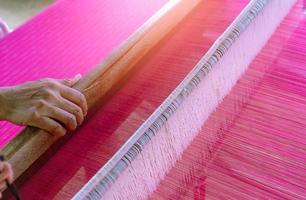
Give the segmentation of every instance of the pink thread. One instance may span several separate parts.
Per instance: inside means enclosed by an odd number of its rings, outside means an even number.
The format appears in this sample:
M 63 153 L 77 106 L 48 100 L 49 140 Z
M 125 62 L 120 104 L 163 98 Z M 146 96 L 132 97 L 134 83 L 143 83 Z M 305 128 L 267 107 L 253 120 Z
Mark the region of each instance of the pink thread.
M 109 101 L 98 110 L 96 114 L 86 123 L 83 126 L 71 140 L 65 145 L 36 173 L 30 179 L 21 189 L 22 194 L 29 199 L 50 199 L 54 198 L 63 199 L 70 199 L 114 154 L 162 102 L 182 80 L 214 42 L 227 28 L 248 2 L 249 1 L 245 0 L 239 2 L 225 1 L 221 6 L 219 2 L 213 0 L 208 0 L 198 9 L 202 12 L 195 12 L 188 17 L 185 23 L 179 26 L 174 33 L 148 56 L 143 62 L 139 63 L 138 69 L 123 86 Z
M 126 39 L 150 17 L 168 1 L 166 0 L 151 0 L 147 1 L 129 0 L 105 0 L 101 1 L 91 0 L 62 0 L 56 2 L 43 12 L 4 38 L 0 43 L 0 86 L 16 85 L 27 81 L 39 79 L 46 77 L 58 78 L 71 77 L 78 73 L 85 74 L 99 63 Z M 0 122 L 0 147 L 2 147 L 16 135 L 23 128 L 4 122 Z

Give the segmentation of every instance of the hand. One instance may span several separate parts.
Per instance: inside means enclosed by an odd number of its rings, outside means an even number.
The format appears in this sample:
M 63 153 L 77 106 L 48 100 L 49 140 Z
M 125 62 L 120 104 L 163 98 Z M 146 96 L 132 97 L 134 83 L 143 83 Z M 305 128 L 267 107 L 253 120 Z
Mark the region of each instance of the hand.
M 78 75 L 73 78 L 60 80 L 47 78 L 42 80 L 31 82 L 16 86 L 0 88 L 0 119 L 7 120 L 17 124 L 26 125 L 40 128 L 54 135 L 63 136 L 67 131 L 71 131 L 77 128 L 83 121 L 87 113 L 87 104 L 84 95 L 80 92 L 72 88 L 81 78 L 81 75 Z
M 9 181 L 7 182 L 12 183 L 13 179 L 13 173 L 11 165 L 7 162 L 3 161 L 0 161 L 0 198 L 2 198 L 2 193 L 6 188 L 6 181 Z

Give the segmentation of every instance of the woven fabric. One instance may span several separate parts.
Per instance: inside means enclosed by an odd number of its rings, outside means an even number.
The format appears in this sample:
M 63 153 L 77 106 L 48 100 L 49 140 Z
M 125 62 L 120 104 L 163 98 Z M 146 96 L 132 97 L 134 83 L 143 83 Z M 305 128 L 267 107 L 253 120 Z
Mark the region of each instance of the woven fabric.
M 4 38 L 0 43 L 0 86 L 9 86 L 46 77 L 58 78 L 71 77 L 78 73 L 85 74 L 96 65 L 100 62 L 125 40 L 150 17 L 168 1 L 166 0 L 148 0 L 144 1 L 132 0 L 105 0 L 101 1 L 93 0 L 61 0 L 56 2 L 40 14 Z M 10 140 L 20 131 L 21 127 L 4 122 L 0 122 L 0 147 L 4 146 Z
M 23 196 L 29 199 L 70 199 L 118 150 L 131 136 L 137 129 L 157 108 L 187 75 L 215 41 L 225 30 L 232 22 L 247 4 L 248 0 L 237 2 L 227 0 L 220 4 L 220 2 L 215 0 L 206 0 L 203 4 L 187 17 L 185 21 L 181 24 L 156 48 L 142 61 L 136 66 L 136 70 L 131 75 L 129 79 L 123 82 L 122 86 L 109 101 L 100 106 L 95 115 L 90 118 L 65 145 L 60 148 L 58 152 L 35 173 L 31 177 L 20 189 Z

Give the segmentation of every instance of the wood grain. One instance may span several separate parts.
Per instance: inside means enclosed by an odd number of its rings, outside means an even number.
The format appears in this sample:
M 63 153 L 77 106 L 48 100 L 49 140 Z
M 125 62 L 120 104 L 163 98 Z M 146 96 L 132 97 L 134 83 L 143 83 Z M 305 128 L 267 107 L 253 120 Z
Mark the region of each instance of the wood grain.
M 75 87 L 77 89 L 84 93 L 87 100 L 90 113 L 94 110 L 104 96 L 132 69 L 152 48 L 158 44 L 160 40 L 166 36 L 178 23 L 182 21 L 184 17 L 194 9 L 203 0 L 195 0 L 191 1 L 187 0 L 175 0 L 169 2 L 133 34 L 119 47 L 108 57 L 104 60 L 80 81 Z M 55 137 L 41 130 L 31 127 L 27 127 L 7 145 L 0 151 L 8 160 L 12 164 L 16 180 L 18 178 L 53 145 L 61 139 L 59 137 Z

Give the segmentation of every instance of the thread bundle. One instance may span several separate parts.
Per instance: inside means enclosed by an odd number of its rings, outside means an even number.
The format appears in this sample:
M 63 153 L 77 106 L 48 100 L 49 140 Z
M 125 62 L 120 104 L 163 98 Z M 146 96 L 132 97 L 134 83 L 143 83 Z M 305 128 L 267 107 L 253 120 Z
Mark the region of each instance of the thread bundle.
M 250 142 L 253 138 L 248 128 L 258 124 L 259 119 L 246 118 L 253 115 L 252 109 L 244 114 L 247 109 L 253 105 L 259 110 L 256 115 L 262 118 L 267 118 L 264 112 L 267 108 L 274 110 L 273 103 L 277 98 L 277 108 L 287 102 L 280 94 L 287 86 L 294 94 L 302 90 L 304 85 L 303 78 L 296 79 L 295 73 L 289 76 L 285 72 L 280 76 L 274 70 L 269 65 L 274 62 L 273 57 L 281 51 L 270 48 L 264 49 L 265 56 L 258 56 L 255 62 L 246 73 L 233 91 L 224 101 L 214 114 L 209 113 L 214 110 L 213 105 L 208 105 L 213 97 L 206 94 L 213 94 L 222 99 L 224 94 L 236 83 L 235 78 L 229 79 L 229 75 L 239 75 L 245 70 L 229 66 L 235 66 L 244 53 L 239 47 L 247 43 L 248 37 L 257 38 L 269 37 L 269 33 L 260 35 L 250 29 L 240 43 L 220 65 L 221 69 L 214 69 L 208 75 L 206 82 L 202 83 L 179 107 L 177 111 L 177 118 L 169 117 L 166 125 L 161 128 L 158 136 L 147 144 L 141 153 L 130 164 L 127 156 L 126 163 L 130 166 L 119 177 L 116 183 L 106 193 L 106 199 L 111 198 L 123 199 L 144 198 L 150 195 L 152 199 L 164 198 L 173 199 L 196 198 L 200 199 L 204 197 L 219 198 L 232 195 L 236 197 L 251 197 L 242 192 L 253 190 L 250 183 L 246 189 L 241 191 L 242 184 L 229 175 L 234 174 L 231 170 L 240 165 L 235 165 L 237 158 L 243 157 L 246 164 L 242 164 L 243 168 L 238 175 L 245 177 L 246 167 L 253 165 L 261 169 L 256 159 L 245 161 L 251 155 L 258 155 L 259 150 L 253 147 L 261 141 L 252 144 L 252 151 L 246 151 L 243 155 L 236 147 L 245 147 L 244 142 Z M 224 1 L 223 8 L 214 0 L 208 1 L 200 8 L 182 25 L 159 47 L 147 59 L 138 65 L 143 68 L 133 74 L 130 79 L 107 104 L 103 106 L 91 120 L 85 124 L 76 136 L 68 143 L 41 169 L 22 188 L 22 192 L 33 198 L 53 198 L 57 199 L 70 198 L 94 175 L 99 168 L 103 166 L 140 125 L 160 104 L 187 74 L 210 46 L 246 5 L 247 1 L 234 2 L 230 1 Z M 290 1 L 272 1 L 269 8 L 274 9 L 269 15 L 260 15 L 261 19 L 271 18 L 280 19 L 275 13 L 285 14 L 288 10 Z M 205 120 L 197 119 L 198 115 L 189 116 L 188 120 L 184 121 L 180 116 L 188 115 L 199 112 L 198 104 L 203 105 L 207 120 L 200 132 L 202 124 Z M 302 99 L 288 93 L 287 97 L 292 100 L 290 108 L 303 105 L 302 97 L 306 93 L 300 92 Z M 278 84 L 285 80 L 290 83 L 279 88 L 279 92 L 274 87 L 260 89 L 265 82 Z M 304 73 L 304 65 L 297 65 L 291 69 Z M 189 129 L 186 125 L 194 126 L 194 139 L 190 136 Z M 304 112 L 300 112 L 298 120 L 299 124 L 303 123 Z M 267 102 L 262 102 L 270 93 L 274 97 Z M 228 131 L 237 132 L 236 136 L 230 139 Z M 251 61 L 248 57 L 242 59 L 246 66 Z M 279 117 L 283 115 L 286 109 L 279 109 Z M 58 177 L 56 184 L 51 182 L 54 176 Z M 247 127 L 239 127 L 244 121 L 252 123 L 243 124 Z M 108 179 L 107 183 L 111 184 L 117 180 Z M 287 60 L 288 64 L 294 56 L 290 55 Z M 304 130 L 302 125 L 293 130 Z M 281 35 L 282 42 L 289 38 Z M 269 158 L 260 155 L 256 157 L 263 159 Z M 255 27 L 263 25 L 260 23 L 254 23 Z M 205 86 L 204 92 L 200 90 L 200 86 Z M 259 132 L 265 137 L 265 131 Z M 197 120 L 202 123 L 192 124 Z M 272 33 L 274 27 L 269 25 Z M 260 99 L 252 104 L 255 98 Z M 217 17 L 224 13 L 223 18 Z M 296 193 L 301 194 L 302 188 Z M 298 112 L 292 112 L 291 117 Z M 178 123 L 181 119 L 185 123 Z M 30 194 L 34 190 L 39 192 Z M 279 135 L 276 130 L 275 137 Z M 183 137 L 177 137 L 176 133 Z M 295 28 L 289 27 L 290 31 Z M 299 51 L 304 52 L 302 47 Z M 246 116 L 245 120 L 239 121 Z M 295 169 L 300 166 L 294 165 Z M 299 184 L 303 183 L 300 178 Z M 275 6 L 280 2 L 280 6 Z M 236 119 L 238 115 L 242 117 Z M 133 157 L 133 153 L 128 156 Z
M 241 16 L 232 26 L 234 35 L 231 35 L 231 29 L 227 30 L 230 34 L 222 36 L 219 42 L 220 46 L 216 45 L 211 49 L 216 48 L 216 53 L 209 53 L 198 64 L 179 87 L 170 96 L 160 108 L 166 110 L 162 113 L 154 112 L 161 116 L 160 119 L 154 119 L 154 114 L 147 120 L 147 124 L 153 123 L 141 137 L 136 135 L 145 130 L 146 123 L 136 132 L 130 140 L 130 144 L 134 144 L 126 153 L 119 162 L 114 159 L 103 168 L 79 194 L 76 198 L 81 200 L 83 195 L 89 199 L 98 199 L 103 196 L 106 190 L 105 199 L 140 199 L 147 198 L 155 189 L 159 182 L 168 171 L 180 157 L 184 150 L 197 135 L 202 123 L 206 121 L 209 115 L 228 92 L 236 81 L 244 71 L 255 56 L 261 49 L 267 40 L 284 17 L 289 11 L 295 1 L 253 1 Z M 207 144 L 204 149 L 204 158 L 210 157 L 214 146 L 223 138 L 218 132 L 209 134 L 205 136 Z M 177 99 L 171 99 L 180 88 L 185 87 L 182 91 L 187 93 L 177 97 Z M 118 163 L 106 174 L 104 170 L 116 162 Z M 226 129 L 231 120 L 228 120 L 219 128 Z M 202 81 L 201 73 L 204 69 L 207 73 Z M 165 103 L 173 101 L 168 107 L 162 107 Z M 269 20 L 269 25 L 265 26 L 261 22 Z M 245 97 L 237 97 L 242 99 L 238 103 L 243 102 Z M 195 157 L 200 152 L 190 154 Z M 211 66 L 211 68 L 207 68 L 206 61 Z M 140 138 L 136 141 L 133 141 L 133 137 Z M 129 146 L 128 142 L 121 150 L 124 151 L 125 146 Z M 251 49 L 246 45 L 247 43 L 253 48 Z M 220 57 L 220 52 L 225 55 Z M 231 48 L 231 42 L 235 43 Z M 105 189 L 111 185 L 109 190 Z M 166 190 L 164 194 L 169 194 Z M 262 12 L 259 11 L 263 8 Z
M 230 198 L 239 199 L 304 199 L 306 194 L 305 161 L 306 107 L 306 95 L 305 90 L 306 78 L 305 57 L 306 53 L 305 20 L 302 15 L 302 5 L 298 4 L 277 30 L 268 43 L 252 63 L 245 74 L 204 125 L 202 130 L 168 174 L 161 182 L 150 199 L 226 199 Z M 211 137 L 216 134 L 219 136 L 217 140 Z

